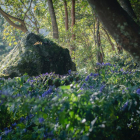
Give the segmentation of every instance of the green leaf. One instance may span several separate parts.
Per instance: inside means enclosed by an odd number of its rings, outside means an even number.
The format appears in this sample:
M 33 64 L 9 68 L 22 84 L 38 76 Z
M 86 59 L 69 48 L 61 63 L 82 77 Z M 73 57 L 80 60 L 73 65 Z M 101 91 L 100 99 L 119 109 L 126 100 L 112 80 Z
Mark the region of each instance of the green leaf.
M 68 89 L 70 89 L 70 85 L 66 86 L 60 86 L 59 88 L 63 90 Z

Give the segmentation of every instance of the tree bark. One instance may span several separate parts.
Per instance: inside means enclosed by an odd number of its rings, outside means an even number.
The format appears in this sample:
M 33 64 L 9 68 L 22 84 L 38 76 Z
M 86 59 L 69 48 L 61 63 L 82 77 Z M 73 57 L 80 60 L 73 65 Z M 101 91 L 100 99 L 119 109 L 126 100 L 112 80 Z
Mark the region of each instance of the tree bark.
M 116 52 L 113 42 L 112 42 L 110 37 L 108 33 L 105 28 L 102 28 L 104 31 L 111 46 L 112 46 L 112 50 Z
M 103 50 L 101 50 L 101 42 L 100 38 L 99 25 L 99 20 L 97 18 L 97 29 L 96 33 L 97 45 L 98 48 L 97 53 L 97 60 L 99 63 L 103 63 Z M 102 51 L 102 52 L 101 53 L 101 51 Z
M 0 6 L 0 12 L 1 14 L 11 26 L 15 27 L 15 28 L 20 30 L 24 32 L 25 33 L 28 31 L 26 26 L 24 22 L 25 21 L 18 18 L 12 16 L 2 10 Z M 13 22 L 11 19 L 14 19 L 12 20 L 16 21 L 20 23 L 20 25 Z
M 119 0 L 120 3 L 122 8 L 128 13 L 131 17 L 136 19 L 137 18 L 132 8 L 131 4 L 129 0 Z
M 65 30 L 68 31 L 68 13 L 67 4 L 66 0 L 64 0 L 65 13 Z
M 71 25 L 72 29 L 72 33 L 73 33 L 73 27 L 75 24 L 75 0 L 72 0 L 72 7 L 71 12 L 72 24 Z M 72 41 L 73 40 L 75 40 L 75 34 L 72 34 Z
M 54 9 L 52 0 L 48 0 L 49 11 L 51 18 L 52 25 L 53 31 L 53 38 L 58 39 L 59 37 L 58 27 L 57 23 Z
M 140 64 L 140 28 L 137 24 L 128 14 L 119 4 L 117 1 L 118 0 L 87 0 L 91 6 L 93 10 L 95 10 L 97 14 L 99 19 L 110 34 L 116 41 L 119 45 L 123 47 L 123 49 L 130 53 L 136 61 Z

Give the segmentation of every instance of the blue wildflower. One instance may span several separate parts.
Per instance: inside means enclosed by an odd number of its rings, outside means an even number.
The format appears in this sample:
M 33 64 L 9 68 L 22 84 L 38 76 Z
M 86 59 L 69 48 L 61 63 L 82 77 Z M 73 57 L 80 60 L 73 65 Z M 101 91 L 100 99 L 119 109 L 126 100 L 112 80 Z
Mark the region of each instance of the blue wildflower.
M 13 127 L 17 125 L 16 122 L 13 124 L 12 125 Z
M 106 85 L 102 85 L 100 88 L 100 92 L 102 92 L 105 86 Z
M 84 89 L 82 88 L 86 86 L 86 83 L 84 83 L 81 87 L 80 89 Z
M 122 108 L 123 112 L 127 107 L 129 102 L 127 101 Z
M 90 76 L 94 76 L 94 74 L 92 73 L 90 73 Z
M 140 94 L 140 89 L 136 89 L 138 90 L 136 91 L 139 96 Z
M 101 66 L 101 63 L 97 62 L 96 65 Z
M 49 75 L 47 74 L 49 73 L 45 73 L 45 76 Z
M 44 97 L 49 94 L 53 92 L 52 88 L 49 88 L 49 90 L 44 92 L 42 95 L 42 97 Z
M 89 76 L 87 76 L 85 80 L 86 81 L 90 80 L 89 79 Z
M 124 70 L 123 69 L 119 70 L 123 72 Z
M 33 81 L 35 80 L 30 80 L 31 83 L 35 82 Z
M 71 74 L 71 70 L 68 70 L 68 74 Z
M 6 135 L 12 131 L 12 128 L 11 130 L 7 129 L 9 130 L 4 131 L 5 135 Z
M 43 92 L 42 97 L 45 97 L 45 93 L 44 94 Z
M 20 119 L 20 122 L 24 121 L 24 118 L 22 116 Z
M 29 117 L 28 116 L 24 119 L 27 120 L 28 120 Z
M 27 131 L 27 129 L 23 129 L 23 132 L 26 133 Z
M 111 66 L 111 64 L 110 63 L 106 63 L 103 65 L 107 66 Z
M 85 82 L 82 86 L 84 86 L 82 87 L 86 86 L 86 84 Z
M 94 77 L 98 76 L 100 74 L 94 74 Z
M 39 123 L 43 123 L 44 122 L 44 118 L 39 118 Z
M 9 129 L 7 127 L 3 129 L 5 130 L 5 131 Z
M 93 89 L 95 87 L 93 86 L 89 86 L 90 89 Z
M 0 136 L 0 140 L 2 140 L 2 136 Z

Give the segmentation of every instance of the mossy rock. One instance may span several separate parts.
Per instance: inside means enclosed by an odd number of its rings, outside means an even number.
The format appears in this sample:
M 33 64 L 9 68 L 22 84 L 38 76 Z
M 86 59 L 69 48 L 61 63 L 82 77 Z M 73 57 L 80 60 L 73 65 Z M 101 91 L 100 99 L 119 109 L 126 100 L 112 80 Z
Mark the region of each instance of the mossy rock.
M 69 52 L 70 51 L 66 48 L 61 47 L 52 41 L 48 39 L 45 39 L 39 35 L 37 35 L 33 33 L 28 33 L 14 49 L 12 50 L 11 51 L 7 57 L 5 59 L 7 60 L 3 60 L 1 64 L 2 66 L 1 70 L 0 68 L 0 73 L 2 73 L 2 74 L 12 78 L 15 77 L 24 75 L 26 73 L 30 76 L 35 76 L 39 75 L 43 73 L 47 73 L 53 72 L 57 74 L 63 75 L 68 73 L 68 70 L 76 71 L 76 66 L 74 62 L 72 62 Z

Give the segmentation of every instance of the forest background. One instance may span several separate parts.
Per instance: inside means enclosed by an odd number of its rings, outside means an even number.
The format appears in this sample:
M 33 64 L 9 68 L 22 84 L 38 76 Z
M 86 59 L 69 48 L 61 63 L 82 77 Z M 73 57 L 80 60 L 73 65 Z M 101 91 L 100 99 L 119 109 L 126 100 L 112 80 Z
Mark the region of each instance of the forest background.
M 123 46 L 125 49 L 125 44 L 128 46 L 126 50 L 130 49 L 126 42 L 127 41 L 119 43 L 119 39 L 114 38 L 113 33 L 109 32 L 105 26 L 99 21 L 100 17 L 98 17 L 98 10 L 93 10 L 90 6 L 86 0 L 65 0 L 61 1 L 53 0 L 44 1 L 38 0 L 22 0 L 20 1 L 16 0 L 14 1 L 6 0 L 0 2 L 1 7 L 0 10 L 1 27 L 0 25 L 1 33 L 0 37 L 1 45 L 1 52 L 6 46 L 6 49 L 10 49 L 15 46 L 22 37 L 26 31 L 43 34 L 45 37 L 50 38 L 62 46 L 68 48 L 72 57 L 73 61 L 76 63 L 78 71 L 80 70 L 84 70 L 88 72 L 95 72 L 96 62 L 102 63 L 109 62 L 117 58 L 121 58 L 117 56 L 123 53 Z M 120 5 L 129 16 L 139 25 L 139 16 L 140 7 L 139 9 L 140 2 L 135 0 L 122 0 L 118 1 Z M 125 22 L 123 26 L 120 21 L 121 17 L 114 17 L 118 24 L 117 27 L 112 27 L 114 28 L 113 32 L 120 36 L 118 32 L 116 32 L 116 28 L 122 32 L 127 35 L 127 29 L 125 29 Z M 105 18 L 109 20 L 110 15 Z M 103 2 L 109 3 L 109 0 Z M 135 39 L 131 38 L 130 37 L 130 41 Z M 121 14 L 125 17 L 124 13 Z M 104 7 L 108 7 L 105 4 Z M 129 50 L 132 52 L 134 50 Z M 124 41 L 123 37 L 121 37 Z

